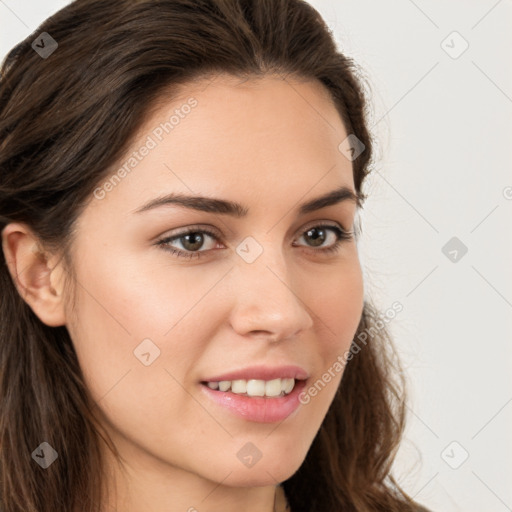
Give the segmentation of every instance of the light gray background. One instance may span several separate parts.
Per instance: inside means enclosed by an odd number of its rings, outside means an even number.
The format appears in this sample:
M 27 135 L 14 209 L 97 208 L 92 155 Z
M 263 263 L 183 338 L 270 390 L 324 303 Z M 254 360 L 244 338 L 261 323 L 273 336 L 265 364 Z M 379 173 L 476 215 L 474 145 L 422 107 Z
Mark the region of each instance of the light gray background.
M 410 382 L 409 420 L 406 436 L 398 455 L 395 472 L 406 491 L 435 512 L 504 512 L 512 509 L 512 427 L 512 235 L 512 75 L 510 62 L 512 5 L 510 0 L 419 1 L 310 0 L 330 25 L 342 49 L 364 68 L 371 84 L 374 109 L 372 129 L 379 141 L 377 169 L 366 187 L 369 197 L 362 214 L 363 238 L 360 245 L 367 289 L 384 312 L 397 299 L 404 308 L 390 324 Z M 37 28 L 46 17 L 70 2 L 62 0 L 32 1 L 0 0 L 0 56 Z M 468 248 L 468 252 L 444 255 L 442 247 L 455 236 Z M 457 57 L 465 42 L 470 46 Z

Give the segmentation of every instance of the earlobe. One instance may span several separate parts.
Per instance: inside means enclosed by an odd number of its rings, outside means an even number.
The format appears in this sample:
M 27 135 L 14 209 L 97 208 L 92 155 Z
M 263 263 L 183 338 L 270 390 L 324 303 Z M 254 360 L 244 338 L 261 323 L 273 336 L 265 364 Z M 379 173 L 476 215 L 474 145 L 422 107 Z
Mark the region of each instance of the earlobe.
M 19 223 L 10 223 L 2 230 L 2 247 L 8 268 L 19 294 L 43 323 L 49 326 L 55 327 L 65 325 L 66 321 L 62 291 L 62 274 L 60 266 L 56 264 L 57 258 L 46 254 L 41 248 L 37 238 L 26 225 Z

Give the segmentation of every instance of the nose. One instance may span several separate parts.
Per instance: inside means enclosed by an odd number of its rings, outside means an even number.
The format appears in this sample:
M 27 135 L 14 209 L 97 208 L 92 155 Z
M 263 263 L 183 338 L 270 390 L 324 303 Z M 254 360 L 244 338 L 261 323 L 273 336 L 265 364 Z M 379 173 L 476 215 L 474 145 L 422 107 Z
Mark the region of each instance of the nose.
M 279 341 L 295 336 L 312 327 L 313 322 L 307 296 L 303 297 L 304 289 L 298 290 L 292 271 L 283 260 L 283 256 L 277 251 L 265 250 L 262 255 L 255 261 L 251 263 L 239 261 L 231 273 L 234 300 L 235 304 L 231 312 L 231 325 L 238 334 L 245 337 L 258 337 Z

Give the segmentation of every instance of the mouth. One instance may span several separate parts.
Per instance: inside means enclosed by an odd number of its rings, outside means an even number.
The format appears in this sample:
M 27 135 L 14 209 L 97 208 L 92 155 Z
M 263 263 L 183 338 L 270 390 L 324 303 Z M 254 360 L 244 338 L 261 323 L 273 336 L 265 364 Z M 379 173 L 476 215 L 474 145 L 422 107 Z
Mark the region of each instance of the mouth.
M 224 392 L 229 392 L 239 396 L 250 397 L 279 398 L 291 394 L 298 382 L 302 382 L 302 379 L 286 378 L 277 378 L 270 380 L 264 380 L 254 379 L 244 380 L 244 379 L 216 381 L 202 381 L 201 384 L 215 391 Z
M 262 423 L 270 423 L 281 422 L 297 411 L 302 406 L 299 398 L 305 387 L 307 379 L 298 379 L 288 377 L 269 380 L 250 379 L 246 380 L 239 379 L 231 381 L 223 380 L 200 381 L 200 387 L 205 397 L 218 407 L 247 421 Z

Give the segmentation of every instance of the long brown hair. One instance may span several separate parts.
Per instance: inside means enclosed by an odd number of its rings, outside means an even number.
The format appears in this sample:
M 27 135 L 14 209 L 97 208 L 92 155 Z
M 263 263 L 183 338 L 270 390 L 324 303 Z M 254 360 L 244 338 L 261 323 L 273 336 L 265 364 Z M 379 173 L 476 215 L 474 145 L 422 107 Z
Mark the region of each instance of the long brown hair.
M 12 221 L 26 223 L 49 251 L 62 251 L 70 275 L 74 275 L 70 253 L 74 224 L 94 190 L 123 155 L 154 103 L 166 91 L 170 100 L 174 90 L 194 79 L 221 72 L 247 78 L 273 73 L 320 81 L 326 86 L 348 132 L 363 142 L 365 149 L 352 163 L 355 189 L 364 200 L 362 186 L 372 163 L 372 139 L 368 129 L 368 109 L 363 74 L 353 61 L 339 52 L 330 32 L 318 12 L 303 0 L 77 0 L 53 15 L 11 51 L 2 64 L 0 86 L 0 231 Z M 18 293 L 2 252 L 0 275 L 1 302 L 0 307 L 0 503 L 2 512 L 92 512 L 101 510 L 103 473 L 100 437 L 106 439 L 94 419 L 93 409 L 66 326 L 50 327 L 42 323 Z M 354 341 L 364 332 L 365 344 L 348 362 L 338 391 L 302 466 L 282 484 L 293 512 L 404 511 L 417 510 L 415 504 L 391 476 L 391 466 L 404 427 L 405 411 L 404 383 L 386 326 L 375 326 L 380 317 L 376 307 L 367 300 Z M 30 455 L 44 440 L 58 451 L 59 461 L 43 471 Z M 45 31 L 58 45 L 56 49 L 46 37 L 46 56 L 31 45 Z

